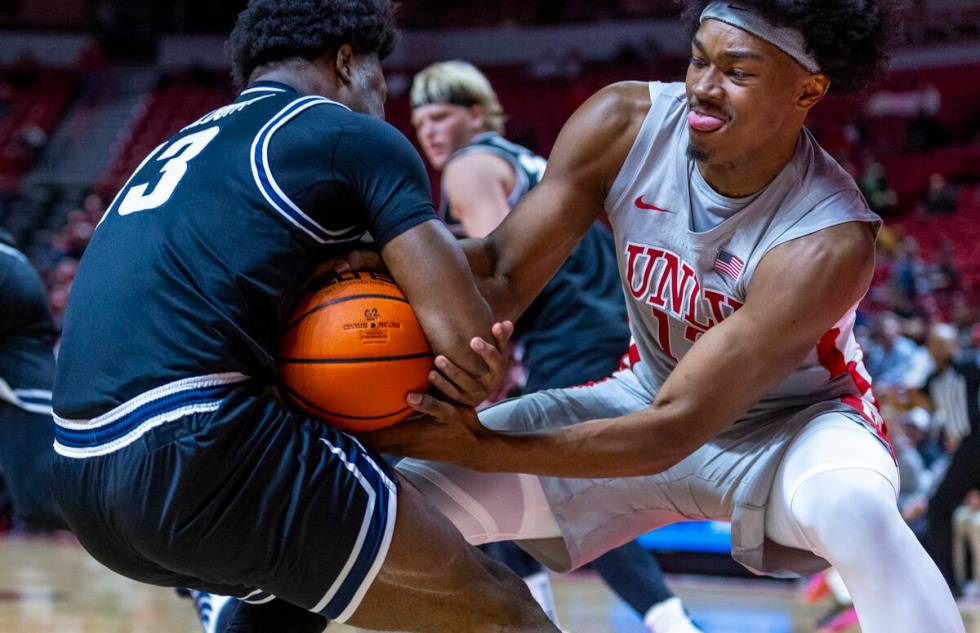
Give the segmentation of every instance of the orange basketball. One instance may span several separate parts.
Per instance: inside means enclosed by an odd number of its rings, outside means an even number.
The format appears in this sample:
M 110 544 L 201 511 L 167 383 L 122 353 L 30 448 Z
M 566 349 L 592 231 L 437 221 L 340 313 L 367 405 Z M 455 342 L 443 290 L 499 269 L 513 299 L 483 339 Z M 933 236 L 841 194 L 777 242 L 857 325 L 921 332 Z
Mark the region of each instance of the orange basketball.
M 413 413 L 404 400 L 409 392 L 425 392 L 428 387 L 428 373 L 433 365 L 433 356 L 428 342 L 407 299 L 392 279 L 379 273 L 356 272 L 320 279 L 299 302 L 286 328 L 279 352 L 278 365 L 284 392 L 294 403 L 337 428 L 354 432 L 375 430 L 400 422 Z

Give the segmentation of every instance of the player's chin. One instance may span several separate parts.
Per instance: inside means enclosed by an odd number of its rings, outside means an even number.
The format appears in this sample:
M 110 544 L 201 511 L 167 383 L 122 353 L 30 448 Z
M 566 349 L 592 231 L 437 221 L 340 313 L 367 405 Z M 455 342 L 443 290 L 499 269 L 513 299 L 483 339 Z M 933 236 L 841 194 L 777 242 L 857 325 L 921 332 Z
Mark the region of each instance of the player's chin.
M 442 170 L 445 166 L 449 156 L 443 152 L 434 151 L 425 153 L 431 166 L 436 170 Z

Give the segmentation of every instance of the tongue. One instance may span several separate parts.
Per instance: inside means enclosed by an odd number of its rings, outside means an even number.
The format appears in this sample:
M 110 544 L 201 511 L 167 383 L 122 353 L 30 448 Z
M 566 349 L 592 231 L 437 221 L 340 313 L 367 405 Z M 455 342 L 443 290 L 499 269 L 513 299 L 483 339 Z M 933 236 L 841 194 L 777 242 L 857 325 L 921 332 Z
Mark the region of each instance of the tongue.
M 690 110 L 688 117 L 689 125 L 696 130 L 703 132 L 710 132 L 718 129 L 726 123 L 721 119 L 712 116 L 699 114 Z

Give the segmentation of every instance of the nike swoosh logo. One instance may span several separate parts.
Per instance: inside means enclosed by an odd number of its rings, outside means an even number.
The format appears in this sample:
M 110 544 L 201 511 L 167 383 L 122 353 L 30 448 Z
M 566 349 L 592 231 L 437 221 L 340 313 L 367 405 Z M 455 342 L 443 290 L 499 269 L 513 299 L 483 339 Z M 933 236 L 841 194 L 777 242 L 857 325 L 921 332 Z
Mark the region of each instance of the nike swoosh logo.
M 672 211 L 649 204 L 643 201 L 643 197 L 641 194 L 635 201 L 635 206 L 640 209 L 649 210 L 668 213 L 672 213 Z

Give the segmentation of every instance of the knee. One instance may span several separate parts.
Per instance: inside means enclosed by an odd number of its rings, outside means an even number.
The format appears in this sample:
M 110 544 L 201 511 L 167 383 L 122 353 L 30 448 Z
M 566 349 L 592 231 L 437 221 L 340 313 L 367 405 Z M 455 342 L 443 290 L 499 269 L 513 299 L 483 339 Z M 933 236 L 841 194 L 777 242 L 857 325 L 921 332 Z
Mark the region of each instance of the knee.
M 865 469 L 847 469 L 816 474 L 801 483 L 791 501 L 793 517 L 816 551 L 826 551 L 825 544 L 845 540 L 854 543 L 877 543 L 887 538 L 892 525 L 905 525 L 898 510 L 893 485 L 876 471 Z

